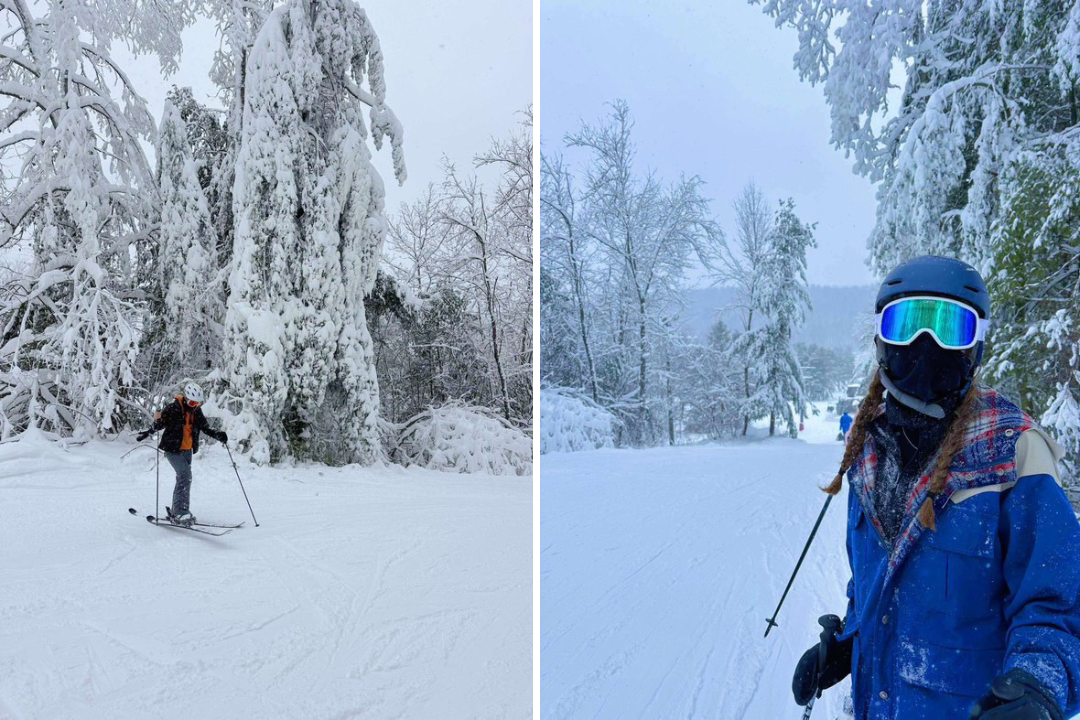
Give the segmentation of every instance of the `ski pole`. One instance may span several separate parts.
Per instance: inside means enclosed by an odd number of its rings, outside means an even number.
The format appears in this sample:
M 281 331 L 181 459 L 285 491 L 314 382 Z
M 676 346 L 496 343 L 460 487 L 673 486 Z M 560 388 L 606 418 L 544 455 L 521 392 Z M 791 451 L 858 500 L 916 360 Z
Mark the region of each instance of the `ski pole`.
M 835 635 L 843 630 L 843 623 L 836 615 L 827 615 L 819 618 L 818 622 L 822 626 L 823 630 L 818 648 L 818 667 L 821 668 L 825 667 L 827 656 L 827 638 Z M 803 720 L 809 720 L 816 699 L 820 698 L 823 691 L 819 686 L 807 705 L 803 716 Z M 817 682 L 820 683 L 820 675 Z
M 160 457 L 160 450 L 155 442 L 155 477 L 156 483 L 155 506 L 155 522 L 158 517 L 160 517 L 160 498 L 160 475 L 159 471 Z M 155 433 L 155 441 L 157 437 L 157 433 Z
M 251 507 L 251 505 L 239 475 L 238 469 L 227 442 L 225 445 L 235 472 L 251 514 L 256 527 L 260 526 L 259 525 Z
M 775 620 L 784 601 L 803 562 L 811 544 L 833 497 L 834 496 L 828 495 L 800 556 L 774 613 L 772 617 L 767 619 L 767 628 L 765 632 L 765 637 L 767 637 L 772 628 L 778 626 Z

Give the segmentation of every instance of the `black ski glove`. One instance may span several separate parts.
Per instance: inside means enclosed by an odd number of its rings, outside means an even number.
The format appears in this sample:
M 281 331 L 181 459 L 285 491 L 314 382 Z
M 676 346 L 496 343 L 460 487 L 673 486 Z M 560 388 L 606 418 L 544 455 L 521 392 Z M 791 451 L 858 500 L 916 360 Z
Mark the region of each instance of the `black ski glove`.
M 217 438 L 222 444 L 228 444 L 228 434 L 224 431 L 219 431 Z
M 838 683 L 851 673 L 851 666 L 854 637 L 842 642 L 836 639 L 836 634 L 842 630 L 843 621 L 836 615 L 820 616 L 818 623 L 823 627 L 819 643 L 805 652 L 797 665 L 793 678 L 792 685 L 795 702 L 801 706 L 805 706 L 816 696 L 820 696 L 820 692 Z
M 994 680 L 989 691 L 971 710 L 968 720 L 1064 720 L 1064 714 L 1053 696 L 1041 682 L 1028 672 L 1015 667 Z
M 150 430 L 146 430 L 137 434 L 136 439 L 137 441 L 141 442 L 151 435 L 152 431 Z

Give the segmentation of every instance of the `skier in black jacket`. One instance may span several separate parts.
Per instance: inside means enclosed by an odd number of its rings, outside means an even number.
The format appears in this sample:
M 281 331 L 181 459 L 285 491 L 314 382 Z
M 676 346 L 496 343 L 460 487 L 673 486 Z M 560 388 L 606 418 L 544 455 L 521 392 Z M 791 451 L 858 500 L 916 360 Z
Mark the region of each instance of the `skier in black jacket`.
M 175 396 L 175 402 L 169 404 L 156 414 L 152 427 L 138 434 L 137 440 L 142 441 L 155 431 L 164 430 L 158 445 L 177 474 L 171 509 L 171 519 L 176 523 L 190 526 L 195 520 L 189 509 L 189 499 L 192 476 L 191 470 L 193 453 L 198 452 L 201 431 L 227 445 L 228 438 L 226 432 L 215 430 L 209 426 L 200 406 L 204 398 L 202 387 L 191 381 L 185 386 L 183 394 Z

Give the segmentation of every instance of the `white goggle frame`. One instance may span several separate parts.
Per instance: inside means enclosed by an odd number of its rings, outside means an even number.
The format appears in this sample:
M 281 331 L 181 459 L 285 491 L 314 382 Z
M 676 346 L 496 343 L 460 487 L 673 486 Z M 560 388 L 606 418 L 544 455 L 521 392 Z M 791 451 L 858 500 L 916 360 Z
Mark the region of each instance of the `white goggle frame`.
M 876 337 L 889 344 L 899 346 L 906 346 L 911 344 L 920 336 L 925 333 L 930 334 L 938 345 L 945 349 L 962 350 L 973 348 L 980 342 L 984 342 L 989 326 L 989 320 L 982 318 L 974 308 L 967 304 L 953 299 L 930 295 L 913 295 L 899 298 L 886 304 L 875 316 Z M 956 304 L 972 312 L 976 318 L 976 329 L 974 339 L 971 343 L 959 347 L 945 345 L 931 328 L 924 328 L 917 331 L 911 338 L 904 342 L 900 342 L 889 340 L 883 337 L 882 332 L 883 315 L 888 308 L 903 302 L 918 299 L 925 299 Z

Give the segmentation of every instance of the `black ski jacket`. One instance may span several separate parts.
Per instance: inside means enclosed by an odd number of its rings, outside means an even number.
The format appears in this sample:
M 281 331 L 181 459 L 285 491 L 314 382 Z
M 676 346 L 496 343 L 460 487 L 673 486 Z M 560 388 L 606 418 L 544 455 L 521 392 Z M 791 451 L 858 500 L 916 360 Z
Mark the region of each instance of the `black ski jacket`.
M 152 425 L 151 431 L 164 430 L 159 441 L 158 447 L 165 452 L 176 453 L 181 452 L 185 423 L 189 423 L 191 436 L 193 453 L 198 453 L 200 432 L 204 432 L 217 440 L 222 441 L 222 433 L 210 427 L 200 407 L 192 408 L 185 406 L 181 396 L 177 396 L 174 401 L 165 407 Z

